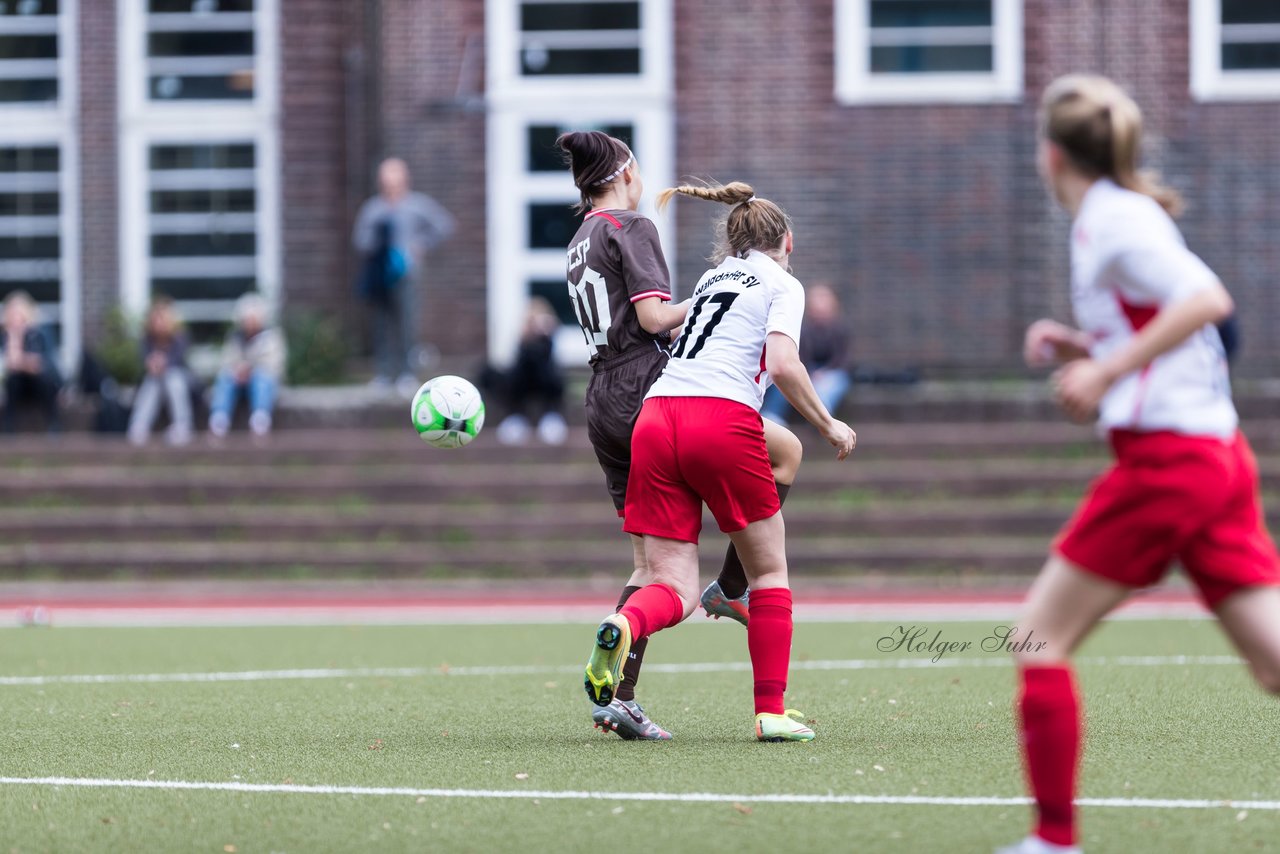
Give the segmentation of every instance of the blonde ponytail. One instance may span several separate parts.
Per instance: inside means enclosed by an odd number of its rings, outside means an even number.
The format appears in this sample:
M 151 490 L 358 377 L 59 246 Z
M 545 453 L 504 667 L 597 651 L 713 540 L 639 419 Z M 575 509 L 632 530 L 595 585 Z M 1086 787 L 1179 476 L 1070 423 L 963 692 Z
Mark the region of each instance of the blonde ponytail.
M 779 206 L 769 200 L 756 198 L 754 188 L 743 182 L 731 182 L 724 185 L 708 182 L 703 185 L 687 184 L 665 189 L 658 194 L 656 203 L 658 211 L 663 211 L 674 196 L 678 194 L 733 206 L 726 220 L 717 223 L 715 244 L 709 260 L 716 265 L 729 256 L 743 257 L 753 248 L 775 258 L 783 241 L 792 228 L 791 220 Z
M 677 194 L 732 205 L 745 203 L 754 197 L 754 189 L 744 182 L 732 182 L 725 185 L 710 183 L 701 186 L 688 184 L 666 189 L 658 194 L 656 205 L 659 211 L 664 211 L 673 196 Z
M 1108 177 L 1124 188 L 1150 196 L 1172 215 L 1180 213 L 1183 207 L 1180 195 L 1164 183 L 1156 172 L 1138 170 L 1142 132 L 1142 115 L 1138 106 L 1126 92 L 1109 79 L 1099 76 L 1070 75 L 1056 79 L 1045 91 L 1041 107 L 1041 123 L 1043 136 L 1061 148 L 1075 167 L 1091 177 Z

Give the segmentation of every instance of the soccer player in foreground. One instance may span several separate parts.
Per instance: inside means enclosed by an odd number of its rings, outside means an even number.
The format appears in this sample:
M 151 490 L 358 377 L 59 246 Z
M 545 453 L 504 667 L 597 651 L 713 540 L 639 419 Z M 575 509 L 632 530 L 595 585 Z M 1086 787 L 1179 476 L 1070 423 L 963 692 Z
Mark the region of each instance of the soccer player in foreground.
M 1056 399 L 1072 419 L 1097 418 L 1113 449 L 1116 462 L 1093 485 L 1075 515 L 1054 542 L 1051 555 L 1029 592 L 1016 637 L 1039 641 L 1016 655 L 1021 685 L 1018 707 L 1026 766 L 1037 813 L 1033 833 L 1002 854 L 1043 854 L 1079 851 L 1073 802 L 1081 742 L 1081 704 L 1068 658 L 1101 618 L 1136 589 L 1156 583 L 1177 558 L 1264 689 L 1280 694 L 1280 560 L 1262 519 L 1256 461 L 1239 427 L 1216 323 L 1231 314 L 1232 300 L 1213 272 L 1187 248 L 1170 215 L 1177 207 L 1177 195 L 1137 169 L 1142 117 L 1127 93 L 1105 78 L 1070 76 L 1051 83 L 1042 100 L 1038 168 L 1055 199 L 1071 214 L 1071 295 L 1078 329 L 1043 319 L 1026 330 L 1025 359 L 1033 367 L 1064 363 L 1052 378 Z
M 633 154 L 624 142 L 599 131 L 565 133 L 556 143 L 569 157 L 574 181 L 581 194 L 581 208 L 589 211 L 568 248 L 567 271 L 571 300 L 592 354 L 592 374 L 586 394 L 588 432 L 618 514 L 622 515 L 630 471 L 632 432 L 646 393 L 669 360 L 670 335 L 685 319 L 687 303 L 672 305 L 669 275 L 654 223 L 636 211 L 643 194 L 643 182 Z M 611 703 L 593 710 L 594 725 L 627 739 L 664 740 L 672 736 L 649 718 L 633 697 L 646 645 L 643 640 L 633 644 Z M 802 445 L 788 429 L 772 424 L 766 429 L 769 453 L 780 495 L 786 495 L 801 462 Z M 724 584 L 742 589 L 711 603 L 709 611 L 745 621 L 746 579 L 732 544 L 725 557 Z M 641 537 L 632 535 L 634 570 L 617 604 L 621 609 L 630 595 L 651 581 Z
M 783 521 L 759 412 L 765 389 L 774 381 L 792 405 L 836 448 L 840 460 L 854 450 L 855 432 L 825 410 L 797 353 L 804 303 L 803 287 L 787 270 L 793 243 L 790 220 L 776 204 L 756 197 L 748 184 L 735 183 L 720 187 L 677 187 L 659 195 L 660 209 L 676 193 L 731 204 L 718 266 L 701 276 L 680 337 L 663 372 L 647 394 L 632 437 L 632 465 L 625 506 L 625 531 L 642 537 L 651 582 L 631 595 L 622 608 L 599 625 L 583 681 L 589 697 L 598 705 L 609 705 L 620 680 L 622 666 L 633 644 L 688 617 L 698 601 L 698 543 L 704 501 L 736 547 L 752 589 L 747 635 L 754 676 L 756 737 L 766 741 L 809 741 L 815 734 L 784 707 L 792 634 L 792 599 L 788 584 Z

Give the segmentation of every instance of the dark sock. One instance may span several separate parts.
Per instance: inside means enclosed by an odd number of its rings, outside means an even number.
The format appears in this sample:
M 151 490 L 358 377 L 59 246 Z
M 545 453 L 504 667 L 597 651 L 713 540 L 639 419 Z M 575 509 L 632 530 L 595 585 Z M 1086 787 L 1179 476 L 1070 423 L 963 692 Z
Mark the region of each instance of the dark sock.
M 648 641 L 647 637 L 633 642 L 627 661 L 624 663 L 622 680 L 615 693 L 615 697 L 620 700 L 629 701 L 634 700 L 634 693 Z M 632 594 L 642 588 L 638 586 L 626 586 L 623 591 L 617 604 L 617 610 L 620 611 Z
M 740 597 L 747 591 L 748 583 L 745 572 L 735 547 L 731 542 L 727 550 L 722 569 L 717 580 L 725 597 L 729 599 L 735 599 Z M 784 503 L 792 484 L 776 483 L 780 506 Z

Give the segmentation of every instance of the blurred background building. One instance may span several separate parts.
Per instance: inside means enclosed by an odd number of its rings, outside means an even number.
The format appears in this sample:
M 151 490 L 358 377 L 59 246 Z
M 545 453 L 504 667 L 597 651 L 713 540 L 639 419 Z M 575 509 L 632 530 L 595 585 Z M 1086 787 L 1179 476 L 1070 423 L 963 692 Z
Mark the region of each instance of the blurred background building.
M 278 308 L 319 310 L 363 335 L 349 226 L 383 155 L 406 158 L 417 188 L 437 198 L 458 217 L 459 233 L 430 259 L 421 333 L 447 356 L 504 357 L 514 350 L 529 295 L 545 296 L 570 323 L 562 253 L 578 221 L 568 208 L 576 194 L 551 143 L 564 128 L 600 127 L 631 141 L 651 193 L 685 175 L 746 180 L 790 210 L 797 227 L 796 273 L 804 280 L 831 280 L 852 318 L 856 359 L 866 364 L 918 366 L 935 375 L 991 375 L 1015 371 L 1023 329 L 1036 316 L 1066 316 L 1066 221 L 1045 196 L 1034 171 L 1035 104 L 1045 83 L 1070 70 L 1110 74 L 1129 89 L 1148 113 L 1147 159 L 1190 197 L 1183 227 L 1189 242 L 1225 280 L 1240 305 L 1246 352 L 1241 372 L 1260 376 L 1280 369 L 1280 344 L 1270 330 L 1280 302 L 1280 2 L 1273 0 L 367 0 L 0 0 L 0 292 L 29 289 L 59 339 L 67 365 L 102 337 L 114 307 L 139 317 L 154 292 L 173 296 L 199 339 L 216 340 L 238 295 L 257 288 Z M 709 247 L 711 206 L 684 203 L 661 222 L 679 292 L 687 292 Z M 577 362 L 581 334 L 566 326 L 561 353 Z

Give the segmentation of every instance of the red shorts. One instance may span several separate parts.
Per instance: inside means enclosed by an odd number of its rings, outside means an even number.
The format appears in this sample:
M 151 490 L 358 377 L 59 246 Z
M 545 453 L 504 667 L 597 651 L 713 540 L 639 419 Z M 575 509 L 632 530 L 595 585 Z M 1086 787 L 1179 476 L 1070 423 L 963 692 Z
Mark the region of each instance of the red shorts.
M 624 530 L 635 535 L 652 535 L 696 544 L 702 525 L 702 504 L 705 500 L 722 531 L 733 532 L 778 513 L 780 505 L 759 413 L 742 403 L 713 397 L 657 397 L 645 401 L 632 436 L 632 463 L 626 497 Z
M 1226 442 L 1210 437 L 1195 437 L 1166 432 L 1112 431 L 1111 440 L 1117 462 L 1095 482 L 1073 518 L 1068 522 L 1053 544 L 1059 554 L 1082 569 L 1126 586 L 1143 587 L 1157 582 L 1176 558 L 1197 586 L 1204 601 L 1211 608 L 1240 588 L 1280 584 L 1280 559 L 1263 521 L 1256 459 L 1243 433 Z

